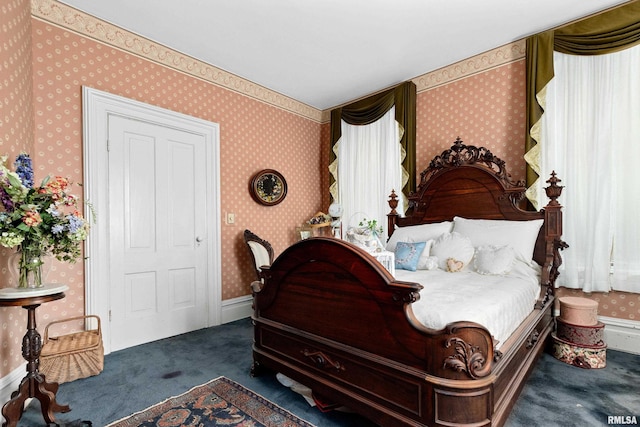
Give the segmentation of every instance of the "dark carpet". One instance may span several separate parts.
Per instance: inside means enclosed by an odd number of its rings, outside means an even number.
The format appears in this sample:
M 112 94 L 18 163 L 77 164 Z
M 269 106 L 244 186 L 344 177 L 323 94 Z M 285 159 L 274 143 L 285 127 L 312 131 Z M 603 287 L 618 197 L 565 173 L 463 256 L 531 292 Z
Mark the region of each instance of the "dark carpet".
M 71 412 L 55 415 L 60 425 L 75 420 L 91 420 L 94 427 L 101 427 L 218 377 L 225 376 L 318 427 L 373 427 L 372 423 L 356 415 L 338 412 L 323 413 L 312 407 L 299 395 L 279 384 L 272 374 L 254 378 L 250 376 L 251 362 L 252 327 L 249 318 L 118 351 L 105 356 L 104 372 L 96 376 L 61 384 L 57 397 L 58 403 L 71 405 Z M 506 423 L 506 427 L 556 426 L 571 427 L 616 425 L 610 422 L 631 419 L 610 417 L 635 417 L 640 424 L 640 356 L 616 351 L 607 350 L 607 368 L 591 370 L 582 369 L 565 364 L 544 353 L 527 382 Z M 22 427 L 45 426 L 38 402 L 33 400 L 17 426 Z

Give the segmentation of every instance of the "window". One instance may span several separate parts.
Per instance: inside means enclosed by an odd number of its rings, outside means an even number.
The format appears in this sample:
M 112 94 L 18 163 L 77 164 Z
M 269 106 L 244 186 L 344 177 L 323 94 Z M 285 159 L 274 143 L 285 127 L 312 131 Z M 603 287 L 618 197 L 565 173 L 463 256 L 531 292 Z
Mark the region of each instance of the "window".
M 558 280 L 561 286 L 581 288 L 586 292 L 615 290 L 640 292 L 640 164 L 640 45 L 607 55 L 579 56 L 553 52 L 555 78 L 547 84 L 545 112 L 541 120 L 541 176 L 547 176 L 554 169 L 566 187 L 561 200 L 564 206 L 564 239 L 570 246 L 564 253 L 563 271 Z
M 370 124 L 364 125 L 352 125 L 342 121 L 342 137 L 337 144 L 337 190 L 338 198 L 343 208 L 343 227 L 356 227 L 364 219 L 371 220 L 375 219 L 380 226 L 386 224 L 386 217 L 390 209 L 387 203 L 388 197 L 392 190 L 403 188 L 402 161 L 405 155 L 399 142 L 399 127 L 395 119 L 395 110 L 393 106 L 382 118 Z M 399 211 L 402 211 L 402 200 L 399 200 Z
M 331 148 L 330 159 L 331 185 L 330 190 L 333 201 L 339 202 L 344 207 L 343 223 L 346 227 L 357 226 L 357 214 L 370 220 L 375 220 L 386 229 L 386 216 L 390 209 L 386 202 L 393 189 L 400 198 L 399 211 L 402 201 L 415 187 L 416 86 L 411 82 L 406 82 L 394 88 L 331 111 Z M 351 225 L 352 216 L 355 223 Z

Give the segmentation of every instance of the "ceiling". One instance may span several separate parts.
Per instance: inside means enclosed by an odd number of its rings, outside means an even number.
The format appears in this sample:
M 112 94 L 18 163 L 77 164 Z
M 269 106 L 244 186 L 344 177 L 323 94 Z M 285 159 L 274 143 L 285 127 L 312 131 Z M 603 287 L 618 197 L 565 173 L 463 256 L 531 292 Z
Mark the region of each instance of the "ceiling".
M 316 0 L 64 0 L 60 1 L 101 19 L 320 110 L 328 109 L 467 58 L 625 2 L 620 0 Z

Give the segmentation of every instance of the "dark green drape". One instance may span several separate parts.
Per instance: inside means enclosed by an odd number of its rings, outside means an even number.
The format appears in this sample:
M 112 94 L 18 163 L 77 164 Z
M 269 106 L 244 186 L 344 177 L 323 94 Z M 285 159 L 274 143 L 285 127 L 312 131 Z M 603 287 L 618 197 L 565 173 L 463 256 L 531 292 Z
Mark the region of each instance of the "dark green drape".
M 341 138 L 341 120 L 353 125 L 364 125 L 372 123 L 380 119 L 391 107 L 395 105 L 395 118 L 404 131 L 400 142 L 407 153 L 402 165 L 409 174 L 409 179 L 403 190 L 406 195 L 415 190 L 416 180 L 416 85 L 409 81 L 388 90 L 331 111 L 331 139 L 329 164 L 333 163 L 336 157 L 333 149 L 335 144 Z M 334 176 L 330 176 L 330 185 L 334 182 Z
M 582 55 L 595 55 L 611 53 L 628 48 L 640 43 L 640 0 L 628 4 L 560 28 L 537 34 L 528 38 L 526 42 L 527 83 L 527 112 L 525 152 L 529 151 L 537 143 L 531 135 L 531 131 L 542 116 L 544 107 L 539 104 L 538 96 L 554 76 L 553 61 L 553 51 L 569 54 Z M 537 174 L 527 166 L 527 184 L 531 185 L 537 178 Z

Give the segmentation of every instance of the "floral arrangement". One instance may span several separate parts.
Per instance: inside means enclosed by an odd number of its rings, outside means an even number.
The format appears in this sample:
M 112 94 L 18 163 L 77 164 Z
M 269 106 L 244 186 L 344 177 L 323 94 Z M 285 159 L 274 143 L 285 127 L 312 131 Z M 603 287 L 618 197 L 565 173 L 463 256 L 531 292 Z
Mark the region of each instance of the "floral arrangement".
M 378 225 L 377 220 L 369 220 L 365 218 L 358 222 L 358 227 L 352 227 L 346 232 L 347 240 L 357 245 L 369 250 L 384 250 L 384 245 L 380 239 L 380 237 L 384 231 L 382 226 Z
M 366 218 L 359 222 L 359 227 L 361 227 L 366 234 L 381 235 L 383 232 L 383 227 L 379 225 L 378 226 L 377 220 L 367 220 Z
M 89 229 L 89 224 L 78 210 L 78 198 L 69 193 L 71 184 L 67 179 L 59 176 L 45 178 L 39 186 L 34 186 L 32 162 L 28 154 L 20 153 L 14 162 L 15 172 L 6 167 L 7 156 L 0 157 L 0 198 L 4 211 L 0 213 L 0 245 L 9 248 L 17 248 L 20 255 L 18 269 L 20 273 L 18 287 L 27 287 L 27 275 L 35 274 L 36 287 L 41 284 L 40 274 L 43 256 L 52 255 L 61 261 L 73 263 L 81 256 L 81 242 L 86 239 Z

